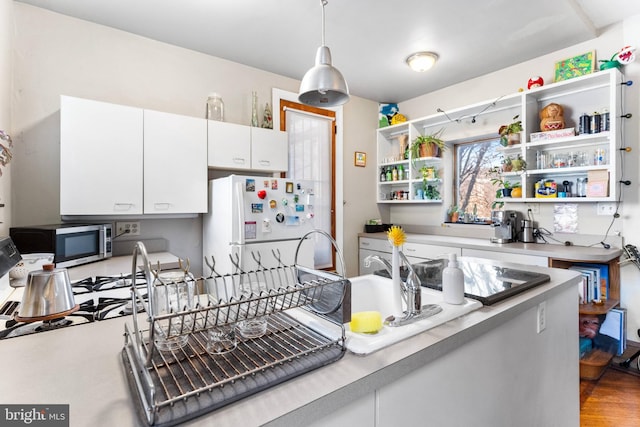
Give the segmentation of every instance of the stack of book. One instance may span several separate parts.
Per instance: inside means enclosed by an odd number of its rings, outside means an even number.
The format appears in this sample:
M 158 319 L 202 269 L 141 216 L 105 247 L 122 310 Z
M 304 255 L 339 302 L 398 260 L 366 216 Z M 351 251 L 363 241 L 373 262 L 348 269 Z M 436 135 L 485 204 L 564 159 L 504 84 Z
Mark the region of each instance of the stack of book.
M 578 271 L 582 274 L 582 282 L 579 288 L 580 302 L 582 304 L 586 304 L 595 301 L 602 301 L 608 299 L 609 291 L 609 268 L 607 264 L 575 263 L 570 269 Z

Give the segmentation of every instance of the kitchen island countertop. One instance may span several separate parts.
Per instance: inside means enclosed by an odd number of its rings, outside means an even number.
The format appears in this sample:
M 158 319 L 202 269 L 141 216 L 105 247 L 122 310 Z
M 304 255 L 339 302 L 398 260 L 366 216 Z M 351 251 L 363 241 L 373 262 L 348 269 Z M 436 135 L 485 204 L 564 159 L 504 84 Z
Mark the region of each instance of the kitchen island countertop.
M 568 246 L 557 244 L 529 243 L 515 242 L 503 244 L 493 243 L 488 239 L 415 233 L 406 233 L 407 242 L 445 246 L 451 246 L 470 249 L 538 256 L 559 259 L 578 261 L 605 262 L 618 258 L 622 253 L 621 249 L 614 247 L 609 249 L 599 246 L 590 247 L 574 245 Z M 359 233 L 358 237 L 363 237 L 386 240 L 388 238 L 385 232 L 377 233 Z
M 520 316 L 544 301 L 550 302 L 556 296 L 569 293 L 578 286 L 579 274 L 568 270 L 530 267 L 550 275 L 551 281 L 493 306 L 485 307 L 392 346 L 364 357 L 348 353 L 339 361 L 286 382 L 184 424 L 190 426 L 213 425 L 217 427 L 226 426 L 280 425 L 285 426 L 309 425 L 311 421 L 336 412 L 341 408 L 435 361 Z M 124 372 L 120 353 L 124 343 L 124 322 L 131 322 L 130 316 L 0 341 L 0 362 L 5 386 L 0 394 L 2 404 L 70 404 L 70 426 L 127 426 L 144 425 L 136 415 L 132 397 Z M 572 380 L 576 376 L 576 395 L 567 409 L 572 416 L 578 413 L 577 345 L 575 366 L 558 368 L 569 372 Z M 577 324 L 568 326 L 575 334 L 577 343 Z

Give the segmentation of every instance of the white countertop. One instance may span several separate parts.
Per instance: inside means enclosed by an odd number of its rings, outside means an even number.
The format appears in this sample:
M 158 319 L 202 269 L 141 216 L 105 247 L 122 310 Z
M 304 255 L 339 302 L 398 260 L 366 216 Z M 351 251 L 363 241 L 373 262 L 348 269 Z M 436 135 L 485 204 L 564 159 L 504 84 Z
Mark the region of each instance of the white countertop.
M 451 246 L 463 248 L 485 250 L 496 252 L 514 253 L 578 261 L 606 262 L 619 257 L 622 253 L 621 249 L 613 247 L 609 249 L 600 246 L 594 247 L 579 246 L 575 245 L 567 246 L 557 244 L 527 243 L 516 242 L 503 244 L 493 243 L 488 239 L 473 238 L 426 234 L 406 233 L 407 242 L 445 246 Z M 360 233 L 358 237 L 363 237 L 386 240 L 388 234 L 382 232 L 378 233 Z
M 544 272 L 550 275 L 551 281 L 500 303 L 485 307 L 365 357 L 347 353 L 341 360 L 244 399 L 184 424 L 191 426 L 215 425 L 220 426 L 288 425 L 304 425 L 334 411 L 346 402 L 352 401 L 446 354 L 515 317 L 546 299 L 578 283 L 580 275 L 570 270 L 527 267 L 532 270 Z M 124 322 L 131 322 L 131 317 L 124 317 L 0 341 L 0 365 L 5 386 L 0 391 L 0 402 L 22 404 L 29 403 L 70 404 L 70 426 L 128 426 L 143 425 L 136 416 L 120 355 L 124 342 Z

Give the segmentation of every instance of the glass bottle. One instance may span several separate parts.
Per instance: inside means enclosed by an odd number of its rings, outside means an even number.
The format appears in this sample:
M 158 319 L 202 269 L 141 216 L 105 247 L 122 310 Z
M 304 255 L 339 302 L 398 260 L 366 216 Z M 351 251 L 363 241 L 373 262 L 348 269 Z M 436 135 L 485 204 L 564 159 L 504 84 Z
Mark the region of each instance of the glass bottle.
M 257 104 L 257 92 L 252 92 L 252 109 L 251 126 L 256 127 L 260 126 L 259 125 L 258 121 Z
M 208 96 L 207 103 L 207 111 L 206 118 L 209 120 L 224 121 L 224 105 L 223 101 L 221 97 L 218 93 L 213 93 Z

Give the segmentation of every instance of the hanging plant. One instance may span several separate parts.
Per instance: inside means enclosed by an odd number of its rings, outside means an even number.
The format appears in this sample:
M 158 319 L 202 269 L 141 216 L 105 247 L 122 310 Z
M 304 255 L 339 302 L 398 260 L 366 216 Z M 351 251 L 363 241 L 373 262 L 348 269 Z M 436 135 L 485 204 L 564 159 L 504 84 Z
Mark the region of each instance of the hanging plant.
M 14 146 L 11 138 L 9 134 L 2 130 L 0 130 L 0 151 L 1 149 L 0 156 L 0 176 L 2 176 L 2 167 L 7 166 L 10 162 L 12 158 L 12 154 L 10 149 Z

